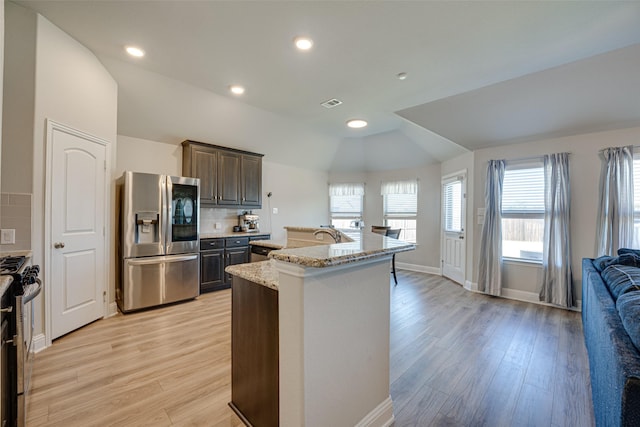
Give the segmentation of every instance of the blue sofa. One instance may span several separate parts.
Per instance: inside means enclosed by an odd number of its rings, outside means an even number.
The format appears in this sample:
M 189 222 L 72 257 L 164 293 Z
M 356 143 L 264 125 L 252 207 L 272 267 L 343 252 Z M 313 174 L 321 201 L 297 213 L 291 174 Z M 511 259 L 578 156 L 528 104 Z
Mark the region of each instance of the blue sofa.
M 585 258 L 582 262 L 582 277 L 583 289 L 582 318 L 586 347 L 588 352 L 594 413 L 597 426 L 640 426 L 640 353 L 636 345 L 640 343 L 640 278 L 640 269 L 635 266 L 611 267 L 602 264 L 602 257 L 595 260 Z M 631 309 L 631 314 L 618 311 L 624 306 Z M 638 270 L 637 277 L 633 269 Z M 615 277 L 610 277 L 615 272 Z

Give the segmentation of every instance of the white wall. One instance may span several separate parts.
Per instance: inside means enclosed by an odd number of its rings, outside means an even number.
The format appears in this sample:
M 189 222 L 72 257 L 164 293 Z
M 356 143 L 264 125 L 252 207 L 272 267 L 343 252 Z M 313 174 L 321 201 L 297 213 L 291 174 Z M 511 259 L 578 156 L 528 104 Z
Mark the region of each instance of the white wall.
M 313 227 L 329 223 L 328 172 L 314 171 L 270 162 L 265 159 L 263 163 L 263 209 L 253 211 L 261 216 L 261 229 L 270 230 L 273 239 L 284 241 L 286 237 L 285 226 L 306 226 Z M 269 192 L 273 193 L 270 199 L 266 196 Z M 274 208 L 278 208 L 278 214 L 273 213 Z
M 418 188 L 417 245 L 416 250 L 397 254 L 395 262 L 411 264 L 413 268 L 434 273 L 440 270 L 440 195 L 441 167 L 439 163 L 418 168 L 379 172 L 357 173 L 335 172 L 330 173 L 330 183 L 351 182 L 365 182 L 364 219 L 367 230 L 372 225 L 383 224 L 383 200 L 380 194 L 380 186 L 383 181 L 418 179 Z
M 260 231 L 271 232 L 273 239 L 285 241 L 286 236 L 283 226 L 316 226 L 329 223 L 327 186 L 328 176 L 326 172 L 313 171 L 271 162 L 264 156 L 263 161 L 263 208 L 254 210 L 260 217 Z M 182 146 L 178 144 L 171 144 L 118 135 L 117 161 L 114 178 L 119 177 L 126 169 L 140 172 L 182 175 Z M 239 209 L 203 208 L 201 214 L 201 233 L 230 232 L 232 227 L 237 224 L 237 215 L 243 212 Z M 221 223 L 222 229 L 214 229 L 215 223 Z M 278 213 L 273 215 L 273 208 L 278 208 Z M 266 197 L 269 192 L 273 193 L 271 197 Z
M 4 64 L 4 54 L 5 26 L 5 6 L 3 1 L 0 7 L 0 64 Z M 3 107 L 3 103 L 4 102 L 0 101 L 0 165 L 1 165 L 2 153 L 2 139 Z M 3 96 L 0 96 L 0 100 L 3 98 L 4 91 L 3 90 L 4 66 L 0 70 L 0 93 Z M 0 168 L 0 179 L 1 177 L 1 167 Z M 1 178 L 0 180 L 0 189 L 1 187 Z
M 605 147 L 635 145 L 640 139 L 640 127 L 626 129 L 572 136 L 477 150 L 474 154 L 474 191 L 473 210 L 484 207 L 484 193 L 487 161 L 491 159 L 504 159 L 508 160 L 559 152 L 570 152 L 571 200 L 571 231 L 572 265 L 574 284 L 577 299 L 581 299 L 581 258 L 595 256 L 595 233 L 601 160 L 598 152 Z M 523 297 L 538 295 L 539 289 L 541 267 L 508 262 L 504 268 L 503 288 L 511 295 Z M 474 223 L 473 228 L 474 239 L 472 252 L 474 259 L 472 279 L 477 282 L 477 264 L 480 248 L 480 238 L 482 226 Z
M 44 193 L 46 176 L 45 165 L 46 140 L 45 123 L 48 118 L 96 136 L 110 143 L 106 151 L 112 166 L 115 162 L 115 150 L 111 146 L 115 145 L 117 130 L 117 86 L 115 81 L 92 53 L 86 48 L 41 16 L 37 14 L 35 86 L 33 152 L 33 206 L 34 212 L 32 249 L 34 263 L 43 264 L 45 250 L 44 245 Z M 114 242 L 112 228 L 115 213 L 111 209 L 108 216 L 107 234 L 109 238 L 112 254 Z M 110 300 L 113 300 L 114 278 L 113 274 L 115 263 L 110 265 L 109 284 Z M 42 332 L 42 322 L 36 326 L 36 333 Z M 110 200 L 115 199 L 112 190 Z

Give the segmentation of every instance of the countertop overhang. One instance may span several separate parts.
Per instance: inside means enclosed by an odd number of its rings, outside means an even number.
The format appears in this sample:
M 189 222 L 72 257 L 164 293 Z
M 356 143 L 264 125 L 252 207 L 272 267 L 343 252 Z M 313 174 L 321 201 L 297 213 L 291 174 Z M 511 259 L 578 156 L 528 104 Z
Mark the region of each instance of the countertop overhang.
M 376 258 L 389 257 L 396 253 L 415 250 L 414 244 L 365 231 L 345 233 L 351 241 L 340 243 L 274 250 L 270 252 L 268 261 L 228 266 L 225 271 L 232 275 L 278 290 L 278 273 L 275 260 L 311 268 L 325 268 L 355 263 Z M 260 241 L 260 246 L 265 246 L 270 243 L 275 247 L 282 247 L 279 243 L 267 241 Z

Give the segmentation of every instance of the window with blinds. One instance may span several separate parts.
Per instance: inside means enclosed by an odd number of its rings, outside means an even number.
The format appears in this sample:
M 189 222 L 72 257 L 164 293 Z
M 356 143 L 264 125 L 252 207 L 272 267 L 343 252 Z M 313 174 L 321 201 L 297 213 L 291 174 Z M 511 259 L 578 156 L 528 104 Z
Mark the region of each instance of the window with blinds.
M 530 261 L 541 262 L 543 247 L 545 202 L 544 193 L 544 169 L 542 164 L 529 164 L 531 165 L 506 166 L 504 175 L 502 199 L 502 247 L 503 257 Z
M 462 180 L 456 180 L 444 184 L 443 189 L 444 219 L 444 230 L 448 232 L 462 232 Z
M 417 227 L 417 198 L 416 181 L 412 181 L 412 185 L 406 186 L 406 189 L 401 189 L 404 187 L 398 183 L 383 183 L 383 206 L 384 224 L 394 229 L 401 228 L 401 233 L 399 239 L 409 242 L 416 243 Z M 393 187 L 398 188 L 398 191 L 407 191 L 407 193 L 393 193 Z
M 358 224 L 362 219 L 363 213 L 363 200 L 364 184 L 339 184 L 330 186 L 330 208 L 331 224 L 337 228 L 359 228 Z

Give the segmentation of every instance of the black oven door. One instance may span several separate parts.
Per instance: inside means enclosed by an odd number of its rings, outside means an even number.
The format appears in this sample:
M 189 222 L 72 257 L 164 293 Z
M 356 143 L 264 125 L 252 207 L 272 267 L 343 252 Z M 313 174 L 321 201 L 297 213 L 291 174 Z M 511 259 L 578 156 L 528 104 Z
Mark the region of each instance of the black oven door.
M 15 421 L 16 389 L 16 352 L 10 335 L 9 316 L 3 316 L 1 327 L 1 349 L 0 356 L 1 360 L 0 381 L 0 391 L 1 419 L 0 424 L 2 427 L 15 425 Z

